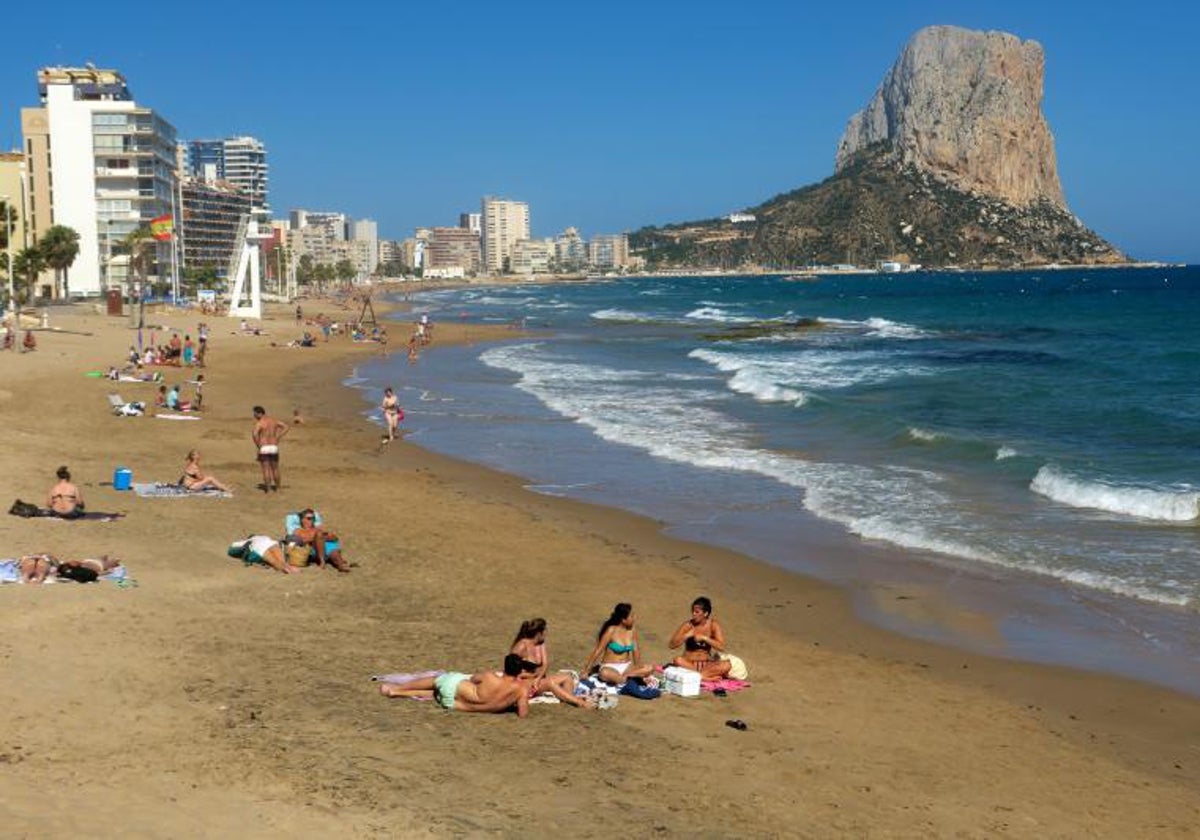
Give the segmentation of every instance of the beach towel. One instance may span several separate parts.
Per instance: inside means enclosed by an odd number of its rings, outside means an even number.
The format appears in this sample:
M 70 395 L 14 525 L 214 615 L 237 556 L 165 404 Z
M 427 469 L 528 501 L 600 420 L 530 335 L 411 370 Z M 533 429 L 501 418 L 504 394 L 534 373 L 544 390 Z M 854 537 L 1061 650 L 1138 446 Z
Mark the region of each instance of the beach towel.
M 132 578 L 128 577 L 126 568 L 121 565 L 96 578 L 100 581 L 110 581 L 123 588 L 129 588 L 136 585 Z M 0 559 L 0 584 L 19 582 L 18 559 Z M 64 582 L 53 576 L 47 579 L 46 583 Z
M 198 416 L 181 414 L 167 413 L 157 413 L 154 415 L 157 419 L 176 420 L 193 420 L 197 421 L 202 418 Z
M 716 680 L 701 680 L 701 692 L 712 692 L 718 690 L 722 690 L 727 693 L 731 693 L 741 691 L 750 687 L 751 683 L 747 681 L 743 680 L 727 678 Z
M 409 673 L 394 673 L 378 675 L 371 675 L 370 681 L 382 682 L 391 684 L 400 685 L 420 679 L 439 676 L 445 672 L 442 670 L 429 670 Z
M 117 520 L 123 518 L 126 514 L 119 512 L 94 512 L 90 511 L 78 516 L 69 518 L 65 518 L 55 515 L 48 510 L 44 510 L 39 514 L 39 518 L 54 520 L 63 522 L 82 521 L 89 521 L 108 522 Z
M 181 485 L 169 483 L 133 483 L 133 489 L 138 496 L 149 498 L 193 498 L 197 497 L 220 498 L 231 498 L 233 494 L 213 488 L 196 491 L 189 490 Z

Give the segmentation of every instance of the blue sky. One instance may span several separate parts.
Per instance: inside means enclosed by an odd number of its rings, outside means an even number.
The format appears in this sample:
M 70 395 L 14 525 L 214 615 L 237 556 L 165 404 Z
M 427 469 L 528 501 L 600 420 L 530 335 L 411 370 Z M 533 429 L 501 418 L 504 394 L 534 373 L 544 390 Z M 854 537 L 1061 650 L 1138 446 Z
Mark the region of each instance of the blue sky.
M 36 104 L 36 69 L 43 65 L 93 63 L 123 71 L 138 102 L 160 111 L 186 139 L 251 133 L 268 143 L 272 207 L 278 217 L 296 206 L 376 219 L 383 238 L 408 237 L 415 225 L 456 225 L 459 212 L 476 210 L 484 193 L 529 201 L 534 234 L 547 237 L 572 224 L 588 235 L 724 214 L 829 176 L 846 119 L 864 106 L 910 36 L 924 25 L 941 24 L 1007 31 L 1046 48 L 1045 112 L 1056 139 L 1060 176 L 1070 208 L 1088 225 L 1136 258 L 1200 262 L 1199 50 L 1195 42 L 1199 14 L 1175 3 L 979 2 L 807 4 L 793 2 L 721 3 L 397 3 L 309 4 L 207 2 L 120 6 L 91 3 L 19 4 L 5 12 L 0 64 L 0 148 L 19 144 L 19 107 Z M 249 17 L 244 33 L 231 33 L 228 23 Z

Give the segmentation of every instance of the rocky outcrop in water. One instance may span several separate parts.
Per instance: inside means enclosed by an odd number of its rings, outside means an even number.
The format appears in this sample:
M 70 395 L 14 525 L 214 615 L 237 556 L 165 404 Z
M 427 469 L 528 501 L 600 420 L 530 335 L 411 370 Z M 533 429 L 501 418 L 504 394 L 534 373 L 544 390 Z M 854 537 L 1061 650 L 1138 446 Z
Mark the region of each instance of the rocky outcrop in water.
M 1040 44 L 1000 32 L 978 32 L 950 26 L 932 26 L 919 31 L 908 43 L 866 108 L 851 118 L 837 149 L 837 172 L 845 168 L 859 151 L 885 142 L 892 160 L 936 176 L 965 191 L 976 191 L 1020 207 L 1042 200 L 1066 207 L 1057 173 L 1053 136 L 1041 111 L 1045 59 Z

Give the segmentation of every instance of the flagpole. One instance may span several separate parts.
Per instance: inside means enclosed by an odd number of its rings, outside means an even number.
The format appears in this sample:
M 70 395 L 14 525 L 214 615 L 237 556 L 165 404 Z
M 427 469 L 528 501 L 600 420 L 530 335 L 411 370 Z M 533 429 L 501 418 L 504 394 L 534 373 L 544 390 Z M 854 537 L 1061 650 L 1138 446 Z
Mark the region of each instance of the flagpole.
M 177 176 L 176 181 L 176 188 L 172 190 L 171 200 L 172 234 L 171 238 L 172 246 L 172 286 L 173 302 L 175 306 L 179 306 L 179 271 L 178 260 L 179 256 L 178 239 L 178 231 L 179 227 L 176 210 L 176 192 L 179 188 L 179 180 Z

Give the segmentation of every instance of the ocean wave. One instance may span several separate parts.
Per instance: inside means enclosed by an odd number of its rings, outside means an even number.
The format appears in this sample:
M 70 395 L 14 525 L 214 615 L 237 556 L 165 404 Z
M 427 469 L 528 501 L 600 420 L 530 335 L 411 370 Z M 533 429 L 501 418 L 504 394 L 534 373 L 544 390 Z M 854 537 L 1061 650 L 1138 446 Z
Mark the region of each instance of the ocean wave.
M 915 441 L 926 442 L 932 442 L 946 438 L 944 434 L 915 427 L 911 427 L 906 430 L 908 437 Z
M 861 384 L 878 384 L 898 377 L 926 375 L 927 369 L 901 362 L 896 357 L 871 351 L 832 351 L 819 348 L 808 348 L 802 351 L 787 350 L 776 353 L 743 353 L 699 348 L 688 353 L 689 357 L 704 361 L 723 372 L 732 373 L 752 368 L 757 371 L 757 378 L 804 393 L 817 390 L 846 388 Z
M 691 320 L 712 321 L 722 323 L 751 323 L 756 321 L 753 317 L 734 315 L 719 307 L 713 306 L 701 306 L 687 313 L 685 317 Z
M 1029 486 L 1033 491 L 1070 507 L 1094 509 L 1147 519 L 1174 522 L 1195 521 L 1200 513 L 1200 492 L 1189 490 L 1166 490 L 1120 485 L 1102 481 L 1083 479 L 1069 474 L 1052 465 L 1045 465 L 1037 473 Z
M 650 315 L 631 311 L 614 308 L 597 310 L 589 314 L 592 319 L 604 321 L 629 322 L 644 322 L 658 320 Z
M 1008 446 L 1001 446 L 996 450 L 995 459 L 998 461 L 1005 460 L 1016 457 L 1020 454 L 1017 450 Z
M 870 317 L 862 323 L 870 329 L 870 335 L 887 338 L 910 339 L 921 339 L 930 337 L 932 333 L 917 327 L 902 323 L 894 322 L 878 317 Z

